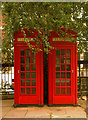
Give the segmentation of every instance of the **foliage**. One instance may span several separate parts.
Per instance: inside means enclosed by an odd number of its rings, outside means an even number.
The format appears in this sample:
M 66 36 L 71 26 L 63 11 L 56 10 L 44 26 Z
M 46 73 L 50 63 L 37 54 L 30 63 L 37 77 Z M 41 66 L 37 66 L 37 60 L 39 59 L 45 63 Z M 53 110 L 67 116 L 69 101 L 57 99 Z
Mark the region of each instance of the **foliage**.
M 32 30 L 37 29 L 40 34 L 38 35 L 37 42 L 35 38 L 36 46 L 37 46 L 40 44 L 39 39 L 41 35 L 42 32 L 42 39 L 41 43 L 43 44 L 44 50 L 48 55 L 49 49 L 49 48 L 52 49 L 52 45 L 51 47 L 49 43 L 49 38 L 50 32 L 51 30 L 55 30 L 61 32 L 61 33 L 63 32 L 59 29 L 62 27 L 66 27 L 67 29 L 71 29 L 75 30 L 78 34 L 77 40 L 79 41 L 78 47 L 78 51 L 82 52 L 82 51 L 87 49 L 87 45 L 88 33 L 87 35 L 88 27 L 88 21 L 87 23 L 88 17 L 88 2 L 78 3 L 74 2 L 74 3 L 65 2 L 67 3 L 61 2 L 21 2 L 6 2 L 4 3 L 3 4 L 2 11 L 3 19 L 3 23 L 5 23 L 5 25 L 3 27 L 4 37 L 2 42 L 3 44 L 3 54 L 7 54 L 7 58 L 3 58 L 9 62 L 12 62 L 9 60 L 13 59 L 13 50 L 11 49 L 13 46 L 14 38 L 13 33 L 20 29 L 21 29 L 24 34 L 24 37 L 26 37 L 26 35 L 23 29 L 24 28 L 25 28 L 29 31 L 29 35 L 30 33 L 29 28 L 32 28 Z M 32 49 L 32 46 L 29 45 L 29 48 Z M 66 33 L 63 33 L 63 37 L 64 35 Z M 39 49 L 35 49 L 38 51 L 39 51 Z M 74 40 L 73 41 L 74 43 Z

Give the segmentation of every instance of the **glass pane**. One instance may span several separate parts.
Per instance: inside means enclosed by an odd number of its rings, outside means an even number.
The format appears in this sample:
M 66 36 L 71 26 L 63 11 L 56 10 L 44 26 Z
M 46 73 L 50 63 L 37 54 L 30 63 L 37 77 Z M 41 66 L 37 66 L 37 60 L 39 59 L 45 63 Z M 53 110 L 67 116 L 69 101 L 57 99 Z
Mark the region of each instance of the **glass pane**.
M 26 80 L 26 86 L 30 86 L 30 80 Z
M 61 49 L 61 55 L 65 55 L 65 49 Z
M 56 65 L 56 71 L 60 71 L 60 65 Z
M 24 56 L 24 49 L 21 49 L 21 56 Z
M 61 86 L 65 86 L 65 80 L 61 80 Z
M 26 71 L 30 71 L 30 65 L 26 65 Z
M 56 78 L 60 78 L 60 72 L 56 72 Z
M 65 78 L 65 72 L 62 72 L 61 74 L 61 78 Z
M 71 63 L 71 57 L 67 57 L 67 63 Z
M 71 73 L 69 72 L 67 72 L 67 78 L 71 78 Z
M 80 67 L 81 69 L 84 68 L 84 64 L 80 64 Z M 85 65 L 86 65 L 86 64 L 85 63 Z
M 32 57 L 31 59 L 31 63 L 35 63 L 35 57 Z
M 36 88 L 32 88 L 32 94 L 36 94 Z
M 71 71 L 71 65 L 67 65 L 67 71 Z
M 61 65 L 61 71 L 65 71 L 65 65 Z
M 28 48 L 26 51 L 26 56 L 30 56 L 30 50 Z
M 30 79 L 30 72 L 26 72 L 26 79 Z
M 25 86 L 25 80 L 21 80 L 21 86 Z
M 60 55 L 60 49 L 56 49 L 56 56 L 59 55 Z
M 31 69 L 32 71 L 36 71 L 36 65 L 31 65 Z
M 56 80 L 56 86 L 60 86 L 60 80 Z
M 67 49 L 67 56 L 70 56 L 71 54 L 71 49 Z
M 65 81 L 67 82 L 67 86 L 71 86 L 71 81 L 69 80 Z
M 71 88 L 67 88 L 67 94 L 71 94 Z
M 31 73 L 31 78 L 36 78 L 36 73 L 34 72 Z
M 21 72 L 21 79 L 25 79 L 25 73 L 23 72 Z
M 21 71 L 25 71 L 25 65 L 21 65 Z
M 61 94 L 65 94 L 65 88 L 61 88 Z
M 56 94 L 60 94 L 60 88 L 56 88 Z
M 35 52 L 33 51 L 31 51 L 31 56 L 34 56 L 35 54 Z
M 32 80 L 32 86 L 36 86 L 36 80 Z
M 25 58 L 23 57 L 21 57 L 21 63 L 25 63 Z
M 61 57 L 61 63 L 65 63 L 65 57 Z
M 56 57 L 56 63 L 60 63 L 60 57 Z
M 26 63 L 30 63 L 30 57 L 26 57 Z
M 21 94 L 25 94 L 25 88 L 21 88 Z
M 30 88 L 26 88 L 26 94 L 30 94 Z

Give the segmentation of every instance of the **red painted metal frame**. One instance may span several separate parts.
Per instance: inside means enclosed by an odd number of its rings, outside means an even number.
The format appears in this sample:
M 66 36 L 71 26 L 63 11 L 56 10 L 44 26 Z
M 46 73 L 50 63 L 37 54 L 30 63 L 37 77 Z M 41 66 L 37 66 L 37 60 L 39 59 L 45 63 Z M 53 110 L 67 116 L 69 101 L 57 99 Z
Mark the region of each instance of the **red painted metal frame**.
M 52 52 L 50 54 L 49 52 L 48 59 L 48 94 L 49 92 L 48 99 L 48 103 L 49 105 L 58 104 L 77 104 L 77 44 L 71 43 L 73 42 L 63 41 L 53 41 L 53 38 L 59 37 L 58 34 L 53 31 L 51 33 L 50 39 L 49 37 L 50 45 L 51 45 L 55 48 L 55 49 L 54 49 L 50 51 Z M 71 72 L 72 77 L 72 81 L 71 86 L 72 84 L 71 88 L 72 90 L 71 92 L 71 96 L 67 95 L 64 95 L 60 96 L 62 95 L 55 96 L 55 83 L 54 85 L 55 81 L 55 50 L 56 49 L 61 49 L 59 48 L 67 49 L 71 49 L 72 53 L 71 58 L 71 62 L 72 66 L 71 70 L 75 71 L 73 72 L 73 76 Z M 74 37 L 75 39 L 77 34 L 74 32 L 70 33 L 72 34 L 74 33 L 75 35 Z
M 43 105 L 43 51 L 36 53 L 36 68 L 37 74 L 36 72 L 37 76 L 36 74 L 37 84 L 36 82 L 38 89 L 37 88 L 38 92 L 37 90 L 37 96 L 33 95 L 29 96 L 31 95 L 21 95 L 20 92 L 20 80 L 21 82 L 20 78 L 21 80 L 20 76 L 20 72 L 19 74 L 18 71 L 20 68 L 20 49 L 29 49 L 29 48 L 25 42 L 21 41 L 17 41 L 18 38 L 24 38 L 23 32 L 22 34 L 20 29 L 19 31 L 16 31 L 18 32 L 14 34 L 14 40 L 15 38 L 14 47 L 14 84 L 15 82 L 14 87 L 14 103 L 15 105 L 22 104 L 32 104 Z M 38 34 L 38 32 L 34 31 L 36 32 L 31 33 L 31 35 L 29 35 L 28 36 L 27 31 L 28 30 L 24 29 L 27 36 L 25 37 L 30 38 L 35 38 Z M 33 45 L 35 45 L 35 42 L 33 41 L 29 42 Z M 40 48 L 43 49 L 43 47 L 44 46 L 40 45 Z M 40 39 L 41 41 L 41 38 Z

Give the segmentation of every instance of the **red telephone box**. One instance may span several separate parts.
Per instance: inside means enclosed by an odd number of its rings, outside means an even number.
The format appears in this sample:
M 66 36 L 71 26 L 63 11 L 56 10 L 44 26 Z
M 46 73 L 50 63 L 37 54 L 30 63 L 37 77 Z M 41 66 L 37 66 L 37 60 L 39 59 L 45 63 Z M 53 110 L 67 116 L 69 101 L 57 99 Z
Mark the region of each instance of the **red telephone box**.
M 51 45 L 56 49 L 51 50 L 51 53 L 49 53 L 48 60 L 48 89 L 49 97 L 48 101 L 49 105 L 58 104 L 77 104 L 77 46 L 74 42 L 73 44 L 67 37 L 67 41 L 61 41 L 64 39 L 57 35 L 58 34 L 53 31 L 51 32 L 50 41 L 50 45 Z M 77 33 L 72 30 L 69 31 L 66 31 L 70 34 L 72 34 L 72 37 L 76 38 Z M 62 29 L 63 31 L 66 29 Z
M 37 53 L 34 53 L 32 52 L 24 41 L 24 37 L 23 32 L 22 34 L 20 29 L 19 31 L 16 31 L 18 32 L 14 34 L 15 41 L 14 44 L 14 77 L 15 87 L 14 104 L 15 106 L 21 104 L 32 104 L 43 105 L 43 53 L 42 51 Z M 34 43 L 33 38 L 37 38 L 35 37 L 39 34 L 35 31 L 36 32 L 31 32 L 31 35 L 27 34 L 27 30 L 25 29 L 24 29 L 26 36 L 30 41 L 29 43 L 32 45 L 35 45 L 35 41 Z M 42 49 L 42 45 L 40 45 L 41 50 Z

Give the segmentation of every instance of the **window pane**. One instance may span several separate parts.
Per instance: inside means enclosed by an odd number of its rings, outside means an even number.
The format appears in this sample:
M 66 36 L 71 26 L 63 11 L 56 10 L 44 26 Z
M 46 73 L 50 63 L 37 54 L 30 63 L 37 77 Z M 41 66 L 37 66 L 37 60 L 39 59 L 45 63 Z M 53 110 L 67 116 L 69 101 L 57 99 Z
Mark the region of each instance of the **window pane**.
M 69 80 L 65 81 L 67 82 L 67 86 L 71 86 L 71 81 Z
M 31 59 L 31 63 L 35 63 L 36 59 L 35 61 L 35 57 L 32 57 Z
M 30 72 L 26 72 L 26 79 L 30 79 Z
M 25 73 L 23 72 L 21 72 L 21 79 L 25 79 Z
M 25 63 L 25 58 L 23 57 L 21 57 L 21 63 Z
M 65 63 L 65 57 L 61 57 L 61 63 Z
M 26 86 L 30 86 L 30 80 L 26 80 Z
M 61 65 L 61 71 L 65 71 L 65 65 Z
M 60 78 L 60 72 L 56 72 L 56 78 Z
M 25 65 L 21 65 L 21 71 L 25 71 Z
M 32 88 L 32 94 L 36 94 L 36 88 Z
M 60 65 L 56 65 L 56 71 L 60 71 Z
M 59 55 L 60 55 L 60 49 L 56 49 L 56 56 Z
M 65 88 L 61 88 L 61 94 L 65 94 Z
M 60 88 L 56 88 L 56 94 L 60 94 Z
M 31 55 L 34 56 L 35 54 L 34 50 L 33 53 L 31 50 Z
M 26 88 L 26 94 L 30 94 L 30 88 Z
M 65 78 L 65 72 L 62 72 L 61 74 L 61 78 Z
M 31 78 L 36 78 L 36 73 L 34 72 L 31 73 Z
M 65 86 L 65 80 L 61 80 L 61 86 Z
M 21 94 L 25 94 L 25 88 L 21 88 Z
M 61 55 L 65 55 L 65 49 L 61 49 Z
M 36 65 L 31 65 L 31 69 L 32 71 L 36 71 Z
M 30 71 L 30 65 L 26 65 L 26 71 Z
M 71 57 L 67 57 L 67 63 L 71 63 Z
M 26 51 L 26 56 L 30 56 L 30 50 L 28 48 Z
M 25 86 L 25 80 L 21 80 L 21 86 Z
M 56 63 L 60 63 L 60 57 L 56 57 Z
M 84 64 L 80 64 L 80 68 L 84 68 Z
M 56 86 L 60 86 L 60 80 L 56 80 Z
M 26 57 L 26 63 L 30 63 L 30 57 Z
M 24 49 L 21 49 L 21 56 L 24 56 Z
M 67 71 L 71 71 L 71 65 L 67 65 Z
M 71 49 L 67 49 L 67 56 L 70 56 L 71 54 Z
M 67 94 L 71 94 L 71 88 L 67 88 Z
M 32 80 L 32 86 L 36 86 L 36 80 Z
M 67 78 L 71 78 L 71 73 L 69 72 L 67 72 Z

